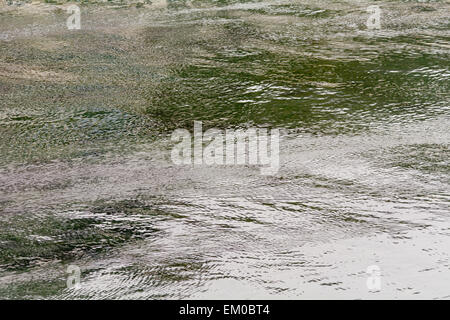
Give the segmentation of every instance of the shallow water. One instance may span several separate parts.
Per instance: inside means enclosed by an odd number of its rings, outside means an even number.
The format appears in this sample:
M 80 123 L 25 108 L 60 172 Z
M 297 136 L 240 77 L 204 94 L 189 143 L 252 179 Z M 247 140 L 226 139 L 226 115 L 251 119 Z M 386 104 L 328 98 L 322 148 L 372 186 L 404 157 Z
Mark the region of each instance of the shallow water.
M 381 30 L 366 30 L 368 1 L 261 1 L 199 1 L 192 3 L 157 1 L 141 8 L 91 4 L 82 7 L 82 31 L 64 30 L 65 13 L 55 11 L 56 5 L 27 5 L 1 12 L 0 61 L 0 152 L 0 298 L 56 299 L 201 298 L 344 298 L 450 298 L 449 148 L 450 6 L 445 2 L 375 2 L 383 8 Z M 283 127 L 279 172 L 273 176 L 261 176 L 258 168 L 250 166 L 175 166 L 170 159 L 170 133 L 177 128 L 193 129 L 193 120 L 202 120 L 205 128 Z M 81 267 L 80 288 L 66 288 L 67 266 Z M 376 266 L 381 270 L 381 289 L 369 290 L 367 267 Z

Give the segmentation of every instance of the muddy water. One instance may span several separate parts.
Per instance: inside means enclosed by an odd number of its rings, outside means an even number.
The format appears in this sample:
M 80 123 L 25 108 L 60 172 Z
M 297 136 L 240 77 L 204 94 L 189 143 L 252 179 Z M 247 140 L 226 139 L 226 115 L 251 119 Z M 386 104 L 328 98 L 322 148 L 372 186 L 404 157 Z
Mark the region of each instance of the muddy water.
M 445 2 L 375 2 L 382 7 L 381 30 L 367 30 L 367 6 L 374 3 L 361 1 L 198 1 L 193 3 L 157 1 L 139 8 L 132 4 L 90 4 L 82 7 L 82 30 L 66 31 L 64 6 L 38 4 L 2 8 L 0 59 L 0 152 L 0 298 L 58 299 L 201 298 L 450 298 L 449 147 L 449 4 Z M 170 160 L 170 134 L 176 128 L 192 129 L 194 120 L 202 120 L 205 128 L 283 128 L 279 173 L 262 177 L 259 168 L 249 166 L 177 166 Z M 74 265 L 81 269 L 80 287 L 67 289 L 67 266 Z M 372 279 L 367 269 L 374 266 L 380 270 L 380 288 L 369 287 Z

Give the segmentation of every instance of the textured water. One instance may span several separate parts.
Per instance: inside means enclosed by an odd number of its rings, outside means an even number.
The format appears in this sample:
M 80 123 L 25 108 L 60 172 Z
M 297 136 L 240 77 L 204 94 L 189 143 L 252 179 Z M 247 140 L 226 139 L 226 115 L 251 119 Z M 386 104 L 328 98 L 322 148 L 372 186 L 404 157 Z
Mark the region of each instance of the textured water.
M 450 6 L 447 2 L 395 1 L 205 1 L 155 1 L 137 9 L 135 5 L 91 3 L 82 7 L 82 31 L 66 31 L 64 6 L 46 4 L 3 7 L 0 15 L 0 153 L 0 297 L 37 299 L 222 298 L 352 298 L 450 298 L 450 218 L 449 167 Z M 259 169 L 251 166 L 175 166 L 170 159 L 170 133 L 177 128 L 193 129 L 193 120 L 202 120 L 205 128 L 283 127 L 279 172 L 273 176 L 261 176 Z M 367 7 L 375 3 L 382 8 L 381 30 L 367 30 Z M 81 287 L 66 288 L 68 265 L 81 267 Z M 381 269 L 381 289 L 372 291 L 367 286 L 369 266 Z

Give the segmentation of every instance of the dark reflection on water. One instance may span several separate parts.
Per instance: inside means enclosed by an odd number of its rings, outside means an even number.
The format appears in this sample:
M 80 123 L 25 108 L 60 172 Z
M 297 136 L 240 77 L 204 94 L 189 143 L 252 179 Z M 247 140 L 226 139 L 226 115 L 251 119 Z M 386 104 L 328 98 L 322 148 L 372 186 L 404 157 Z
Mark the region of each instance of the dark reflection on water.
M 39 40 L 30 39 L 22 24 L 28 19 L 6 17 L 0 59 L 0 92 L 8 98 L 0 110 L 0 164 L 0 297 L 9 298 L 360 298 L 449 298 L 449 235 L 449 59 L 448 6 L 444 3 L 380 3 L 385 13 L 382 31 L 368 31 L 365 27 L 367 3 L 342 4 L 326 1 L 312 5 L 303 1 L 286 3 L 265 1 L 171 1 L 158 12 L 149 8 L 102 11 L 97 6 L 85 14 L 85 33 L 66 33 L 55 27 L 56 16 L 43 16 Z M 204 121 L 204 129 L 259 126 L 285 128 L 280 154 L 281 168 L 276 176 L 261 176 L 257 168 L 243 166 L 225 167 L 177 167 L 170 162 L 170 132 L 178 127 L 192 129 L 194 119 Z M 382 289 L 374 293 L 367 290 L 367 267 L 375 265 L 382 269 Z M 66 289 L 66 267 L 71 264 L 82 268 L 80 289 Z
M 160 92 L 165 94 L 151 97 L 147 113 L 158 119 L 169 128 L 185 127 L 190 128 L 194 119 L 202 119 L 212 127 L 269 125 L 290 128 L 299 128 L 307 132 L 342 133 L 363 128 L 370 128 L 373 122 L 385 122 L 402 114 L 407 122 L 445 113 L 449 88 L 448 55 L 434 55 L 424 54 L 416 56 L 406 52 L 386 52 L 368 61 L 347 61 L 290 56 L 286 57 L 279 53 L 259 52 L 247 55 L 238 59 L 219 53 L 214 61 L 220 61 L 220 66 L 211 66 L 209 59 L 202 65 L 190 66 L 180 71 L 180 79 L 161 84 Z

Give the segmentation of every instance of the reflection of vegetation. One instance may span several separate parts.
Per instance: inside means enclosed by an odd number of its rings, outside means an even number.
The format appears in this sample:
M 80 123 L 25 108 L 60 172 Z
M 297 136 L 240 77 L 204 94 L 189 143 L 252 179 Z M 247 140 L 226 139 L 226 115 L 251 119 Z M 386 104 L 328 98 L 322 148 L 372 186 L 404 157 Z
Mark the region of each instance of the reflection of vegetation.
M 2 43 L 0 47 L 0 64 L 5 65 L 11 74 L 0 78 L 0 91 L 8 94 L 0 124 L 0 133 L 3 138 L 0 143 L 1 163 L 43 161 L 56 158 L 69 159 L 89 155 L 98 156 L 110 151 L 129 152 L 141 142 L 180 127 L 191 128 L 193 120 L 203 120 L 205 127 L 219 127 L 274 126 L 291 128 L 316 134 L 333 134 L 363 130 L 392 116 L 439 112 L 439 104 L 443 105 L 448 87 L 444 70 L 419 70 L 427 66 L 448 66 L 448 57 L 442 55 L 414 52 L 417 42 L 428 43 L 431 39 L 403 36 L 392 38 L 358 36 L 345 41 L 345 53 L 335 50 L 329 41 L 305 39 L 301 29 L 267 27 L 256 18 L 235 20 L 239 11 L 223 10 L 216 12 L 196 12 L 184 18 L 193 20 L 188 24 L 149 27 L 131 36 L 85 32 L 49 37 L 47 41 L 15 40 Z M 262 7 L 266 15 L 302 10 L 316 10 L 290 5 Z M 192 5 L 233 3 L 239 1 L 194 1 Z M 408 45 L 412 48 L 384 48 L 392 42 Z M 218 19 L 226 21 L 218 24 L 203 24 L 203 19 Z M 38 74 L 53 71 L 57 80 Z M 444 38 L 434 37 L 434 41 L 444 42 Z M 326 17 L 316 16 L 318 22 Z
M 169 219 L 185 217 L 161 208 L 165 203 L 164 199 L 154 199 L 144 202 L 136 199 L 116 201 L 99 200 L 93 203 L 91 208 L 80 216 L 78 213 L 59 215 L 33 215 L 27 214 L 15 216 L 2 222 L 2 228 L 0 232 L 0 243 L 2 247 L 0 254 L 0 267 L 12 270 L 27 269 L 42 261 L 56 260 L 69 261 L 84 255 L 91 255 L 122 244 L 129 241 L 153 236 L 158 230 L 154 228 L 154 222 Z
M 6 4 L 11 6 L 12 5 L 20 6 L 25 4 L 30 3 L 33 1 L 31 0 L 6 0 L 5 2 Z
M 172 218 L 182 218 L 183 216 L 160 208 L 160 200 L 156 200 L 156 203 L 148 203 L 134 199 L 109 202 L 111 201 L 97 201 L 94 206 L 91 210 L 94 213 L 104 213 L 109 215 L 120 214 L 130 215 L 153 216 L 168 216 Z
M 144 136 L 148 139 L 151 135 L 146 134 L 149 127 L 146 118 L 137 117 L 128 108 L 136 98 L 128 92 L 139 85 L 138 81 L 148 76 L 152 77 L 156 74 L 145 68 L 137 68 L 119 53 L 116 46 L 120 46 L 121 38 L 114 35 L 107 39 L 93 35 L 73 34 L 67 37 L 55 37 L 42 43 L 19 40 L 6 43 L 0 47 L 1 57 L 0 64 L 7 66 L 8 77 L 0 76 L 0 91 L 4 88 L 8 93 L 8 99 L 2 103 L 3 116 L 0 120 L 0 132 L 3 138 L 0 143 L 1 157 L 0 162 L 44 160 L 60 157 L 70 158 L 80 156 L 86 152 L 101 154 L 113 148 L 118 151 L 122 148 L 129 150 Z M 120 73 L 109 67 L 117 63 L 122 66 Z M 45 72 L 53 72 L 58 78 L 46 76 Z M 133 78 L 137 74 L 140 78 Z
M 168 8 L 171 9 L 177 9 L 184 8 L 188 7 L 188 5 L 190 1 L 186 0 L 167 0 Z
M 398 146 L 395 150 L 392 150 L 392 157 L 386 159 L 390 167 L 391 166 L 395 166 L 407 169 L 413 169 L 428 173 L 441 173 L 446 174 L 450 173 L 449 158 L 450 160 L 450 151 L 449 147 L 445 145 L 429 144 L 421 144 L 419 145 Z
M 6 287 L 0 289 L 0 297 L 3 299 L 43 299 L 54 295 L 60 292 L 66 288 L 66 283 L 65 279 L 54 279 L 52 280 L 33 280 L 11 284 Z
M 191 128 L 193 120 L 203 119 L 205 127 L 247 126 L 251 125 L 280 126 L 290 128 L 300 128 L 304 131 L 334 133 L 359 130 L 371 125 L 371 121 L 382 121 L 393 115 L 411 113 L 432 112 L 423 108 L 424 104 L 442 101 L 442 93 L 446 91 L 445 77 L 440 78 L 435 76 L 428 78 L 423 73 L 421 78 L 411 77 L 409 72 L 422 66 L 425 61 L 431 60 L 435 64 L 440 57 L 426 55 L 416 56 L 406 53 L 386 53 L 371 61 L 346 61 L 295 56 L 259 50 L 252 50 L 231 47 L 225 51 L 220 49 L 202 65 L 189 65 L 177 70 L 177 78 L 164 81 L 145 93 L 148 103 L 146 114 L 152 118 L 157 120 L 162 130 L 172 130 L 180 127 Z M 420 88 L 416 85 L 415 81 L 420 81 Z M 397 70 L 390 73 L 385 70 Z
M 47 216 L 42 218 L 32 217 L 17 217 L 6 222 L 6 228 L 0 232 L 0 243 L 2 243 L 2 249 L 0 253 L 0 264 L 3 268 L 12 270 L 25 269 L 43 261 L 56 260 L 69 261 L 87 254 L 94 254 L 119 245 L 133 239 L 139 239 L 149 236 L 156 231 L 149 222 L 138 219 L 129 221 L 101 216 L 93 216 L 85 218 L 64 218 L 57 216 Z
M 68 264 L 75 260 L 88 256 L 101 254 L 113 248 L 129 242 L 154 236 L 158 230 L 154 226 L 154 222 L 168 219 L 183 218 L 182 215 L 167 211 L 160 207 L 166 203 L 165 199 L 156 198 L 146 202 L 134 199 L 117 201 L 109 201 L 103 200 L 94 202 L 90 210 L 83 213 L 77 212 L 60 215 L 46 214 L 35 215 L 27 214 L 10 217 L 2 222 L 2 228 L 0 232 L 0 270 L 25 271 L 35 267 L 44 262 L 53 261 Z M 11 299 L 22 297 L 39 297 L 43 298 L 57 294 L 65 288 L 65 280 L 53 279 L 47 281 L 35 280 L 19 282 L 0 288 L 0 297 Z M 191 267 L 174 266 L 155 270 L 154 278 L 163 280 L 180 281 L 189 277 L 182 274 L 184 268 L 187 272 Z
M 0 234 L 0 241 L 2 244 L 2 249 L 0 253 L 0 265 L 4 268 L 14 270 L 21 269 L 25 269 L 43 261 L 52 260 L 57 260 L 68 261 L 87 253 L 94 253 L 109 247 L 115 246 L 126 241 L 135 236 L 131 230 L 117 228 L 108 230 L 100 228 L 102 220 L 93 218 L 79 218 L 65 219 L 57 216 L 35 217 L 22 216 L 9 219 Z

